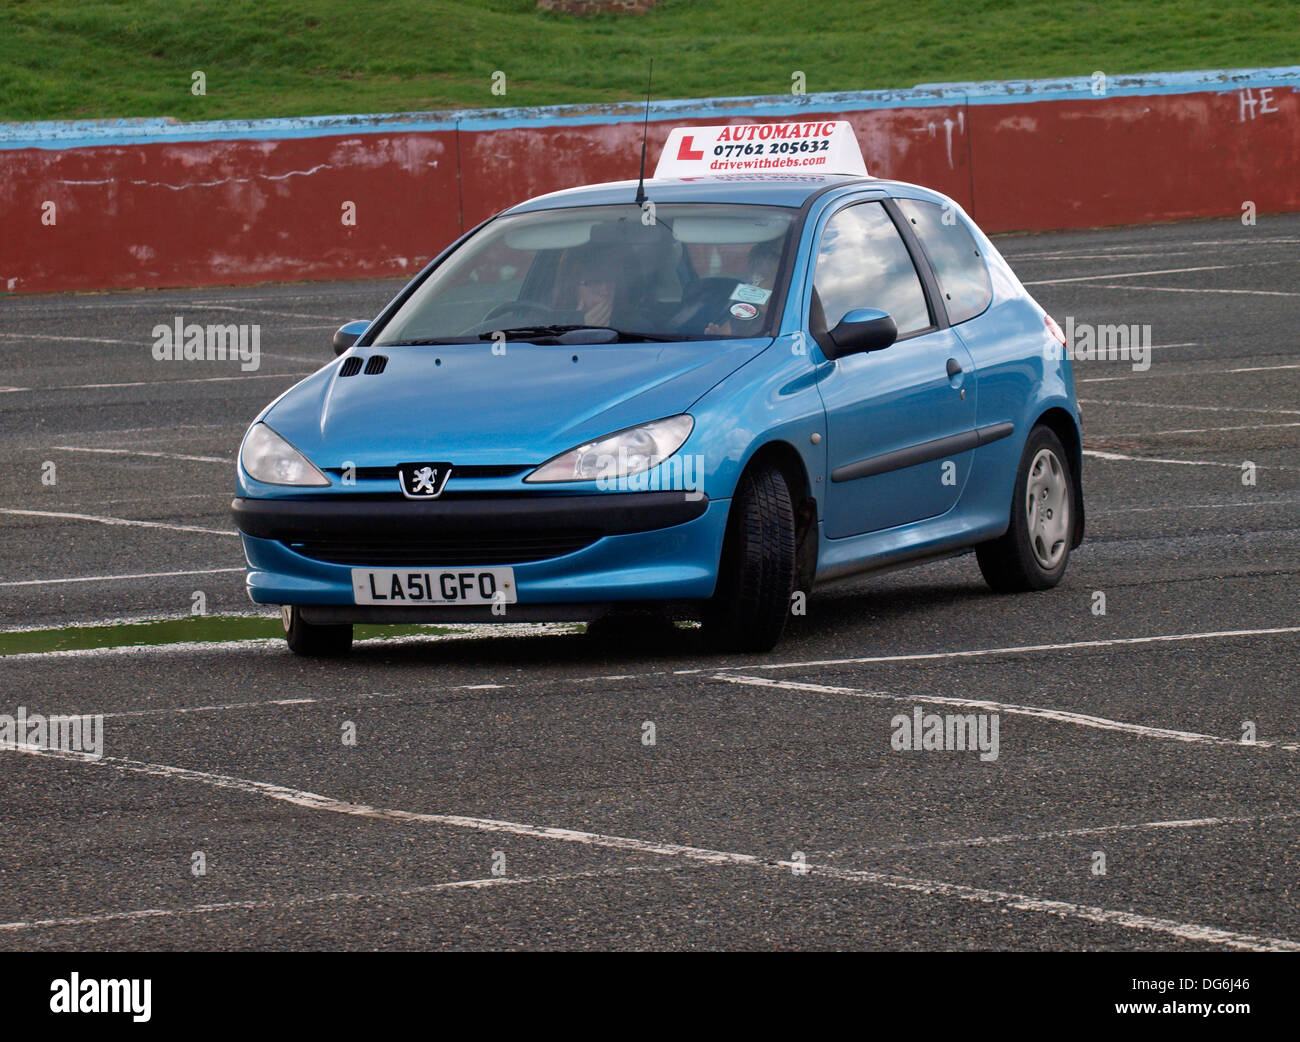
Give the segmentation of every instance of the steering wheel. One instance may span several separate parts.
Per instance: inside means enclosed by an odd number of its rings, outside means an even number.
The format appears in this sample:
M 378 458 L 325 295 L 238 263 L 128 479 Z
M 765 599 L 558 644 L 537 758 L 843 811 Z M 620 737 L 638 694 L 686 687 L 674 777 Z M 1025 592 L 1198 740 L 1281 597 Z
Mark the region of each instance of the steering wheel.
M 529 315 L 528 324 L 549 324 L 571 318 L 573 312 L 538 301 L 519 300 L 504 302 L 495 306 L 484 315 L 480 324 L 486 324 L 492 319 L 508 314 Z

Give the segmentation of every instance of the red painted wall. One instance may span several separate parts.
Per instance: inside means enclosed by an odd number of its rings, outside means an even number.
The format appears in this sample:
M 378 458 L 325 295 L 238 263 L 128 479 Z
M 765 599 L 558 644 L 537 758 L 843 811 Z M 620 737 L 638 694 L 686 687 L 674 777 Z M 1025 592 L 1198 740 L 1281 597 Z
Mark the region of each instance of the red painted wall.
M 489 130 L 389 131 L 272 139 L 0 150 L 0 289 L 22 292 L 203 285 L 411 274 L 462 230 L 524 198 L 573 185 L 636 177 L 640 122 L 561 126 L 539 123 Z M 1262 213 L 1300 210 L 1300 92 L 1279 86 L 1263 97 L 1259 90 L 868 109 L 844 112 L 809 104 L 807 114 L 851 121 L 872 174 L 924 184 L 955 197 L 988 231 L 1064 229 L 1240 214 L 1247 200 Z M 736 107 L 707 119 L 651 123 L 649 169 L 673 124 L 755 121 Z M 344 202 L 356 204 L 356 226 L 342 223 Z M 55 203 L 55 224 L 42 223 L 44 203 Z
M 0 202 L 0 290 L 36 291 L 229 284 L 415 273 L 435 249 L 459 235 L 455 133 L 375 134 L 266 141 L 219 141 L 0 152 L 0 174 L 9 186 Z M 343 224 L 344 202 L 355 203 L 356 225 Z M 43 204 L 54 202 L 54 224 L 43 224 Z
M 974 157 L 974 213 L 987 231 L 1063 229 L 1241 215 L 1244 202 L 1254 202 L 1258 213 L 1300 211 L 1300 95 L 1292 90 L 1273 89 L 1264 99 L 1258 90 L 1209 93 L 970 106 L 971 150 Z

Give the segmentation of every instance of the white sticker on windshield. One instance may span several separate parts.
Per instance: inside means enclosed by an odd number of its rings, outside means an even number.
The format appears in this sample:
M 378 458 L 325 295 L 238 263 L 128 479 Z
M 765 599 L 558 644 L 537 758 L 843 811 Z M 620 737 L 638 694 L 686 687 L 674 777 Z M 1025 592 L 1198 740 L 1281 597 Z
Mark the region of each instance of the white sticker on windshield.
M 730 296 L 730 300 L 762 305 L 767 303 L 772 291 L 747 283 L 738 283 L 734 291 Z

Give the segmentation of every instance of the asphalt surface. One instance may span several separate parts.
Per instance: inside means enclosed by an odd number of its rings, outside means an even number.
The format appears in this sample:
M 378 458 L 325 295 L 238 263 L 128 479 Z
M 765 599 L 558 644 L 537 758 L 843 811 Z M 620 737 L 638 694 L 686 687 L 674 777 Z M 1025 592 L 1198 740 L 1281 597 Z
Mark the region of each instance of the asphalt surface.
M 1056 591 L 1012 597 L 987 593 L 972 556 L 836 586 L 814 595 L 771 655 L 709 657 L 688 629 L 601 636 L 541 627 L 360 644 L 347 662 L 304 662 L 276 642 L 29 655 L 0 659 L 1 712 L 105 714 L 105 758 L 96 764 L 0 750 L 0 949 L 778 948 L 1219 950 L 1300 948 L 1300 654 L 1300 216 L 1000 239 L 1015 270 L 1059 321 L 1151 325 L 1150 369 L 1119 361 L 1075 363 L 1085 427 L 1088 538 Z M 374 314 L 399 284 L 374 282 L 0 299 L 0 452 L 0 608 L 6 629 L 186 615 L 200 590 L 210 613 L 250 611 L 228 508 L 234 452 L 246 424 L 266 401 L 330 358 L 329 335 L 341 321 Z M 261 324 L 261 367 L 154 361 L 152 328 L 184 320 Z M 893 716 L 914 711 L 997 714 L 999 754 L 892 749 Z

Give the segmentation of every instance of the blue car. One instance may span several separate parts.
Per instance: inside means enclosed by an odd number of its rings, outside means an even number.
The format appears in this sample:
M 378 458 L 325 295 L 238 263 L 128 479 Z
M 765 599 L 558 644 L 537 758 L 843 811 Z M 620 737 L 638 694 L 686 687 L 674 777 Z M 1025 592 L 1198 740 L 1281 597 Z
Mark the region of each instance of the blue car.
M 577 621 L 649 609 L 700 620 L 711 646 L 732 651 L 770 650 L 813 588 L 847 576 L 974 551 L 994 591 L 1039 591 L 1059 583 L 1084 530 L 1079 413 L 1063 336 L 985 236 L 950 198 L 914 185 L 841 172 L 703 173 L 581 187 L 528 200 L 486 221 L 437 256 L 373 321 L 348 323 L 334 337 L 337 358 L 265 407 L 240 447 L 233 512 L 247 559 L 247 590 L 255 603 L 281 606 L 289 648 L 307 656 L 345 653 L 356 623 Z

